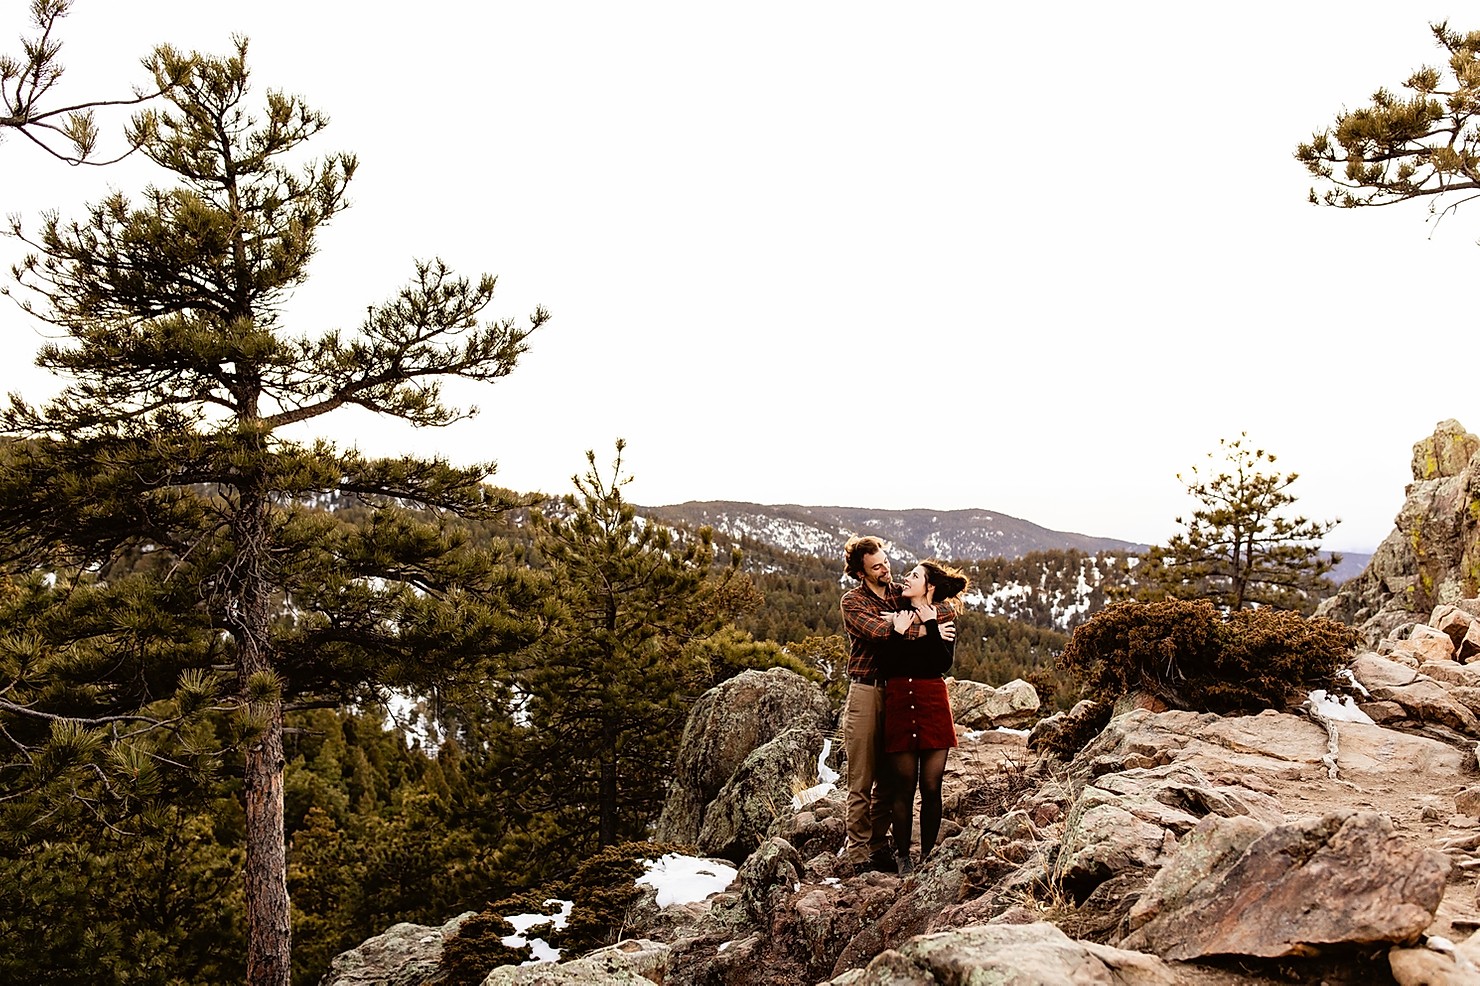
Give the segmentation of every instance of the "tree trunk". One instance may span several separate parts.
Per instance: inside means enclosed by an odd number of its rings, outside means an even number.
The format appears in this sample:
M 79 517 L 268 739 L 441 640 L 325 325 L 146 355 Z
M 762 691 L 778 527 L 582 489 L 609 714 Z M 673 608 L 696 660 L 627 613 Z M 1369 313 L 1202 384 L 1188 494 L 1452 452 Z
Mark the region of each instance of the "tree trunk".
M 599 791 L 599 846 L 604 847 L 616 844 L 617 800 L 618 800 L 617 777 L 616 730 L 608 723 L 603 728 L 602 758 L 600 768 Z
M 280 691 L 273 689 L 250 706 L 254 717 L 261 721 L 262 733 L 245 751 L 244 791 L 245 809 L 245 859 L 244 872 L 247 933 L 247 986 L 289 986 L 291 966 L 291 923 L 287 888 L 284 819 L 283 705 Z M 239 599 L 238 674 L 244 700 L 262 687 L 251 683 L 253 675 L 274 671 L 269 641 L 270 589 L 262 575 L 262 565 L 268 554 L 268 502 L 264 496 L 243 492 L 236 523 L 238 571 L 246 573 L 235 587 Z
M 270 709 L 259 709 L 271 719 L 258 742 L 247 749 L 245 768 L 245 896 L 247 927 L 247 983 L 251 986 L 288 986 L 290 979 L 290 957 L 291 937 L 284 830 L 282 703 L 274 700 Z

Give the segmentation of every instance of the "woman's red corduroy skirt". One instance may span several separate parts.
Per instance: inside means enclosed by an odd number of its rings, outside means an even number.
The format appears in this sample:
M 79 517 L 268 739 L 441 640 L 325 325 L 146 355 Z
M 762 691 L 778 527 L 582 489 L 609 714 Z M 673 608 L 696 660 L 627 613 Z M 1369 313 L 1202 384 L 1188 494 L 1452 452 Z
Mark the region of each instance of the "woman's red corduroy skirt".
M 958 746 L 945 681 L 940 677 L 929 678 L 891 678 L 885 683 L 884 722 L 884 752 L 889 753 L 952 748 Z

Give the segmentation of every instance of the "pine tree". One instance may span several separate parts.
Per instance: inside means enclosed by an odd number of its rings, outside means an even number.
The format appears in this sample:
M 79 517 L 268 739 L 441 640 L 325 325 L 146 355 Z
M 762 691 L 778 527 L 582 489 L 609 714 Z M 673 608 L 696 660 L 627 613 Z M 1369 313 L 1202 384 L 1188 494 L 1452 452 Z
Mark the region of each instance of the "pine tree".
M 490 382 L 511 372 L 543 310 L 522 327 L 510 319 L 481 324 L 495 281 L 459 278 L 440 262 L 419 262 L 410 285 L 368 314 L 356 332 L 291 335 L 281 305 L 306 278 L 318 231 L 342 211 L 356 160 L 338 153 L 292 170 L 286 162 L 328 122 L 296 97 L 270 91 L 258 111 L 249 106 L 245 40 L 227 58 L 157 50 L 148 63 L 168 102 L 135 118 L 128 136 L 175 184 L 145 189 L 137 204 L 116 191 L 71 223 L 49 214 L 36 234 L 11 226 L 33 252 L 13 270 L 26 308 L 64 333 L 36 361 L 68 381 L 59 397 L 40 407 L 14 397 L 2 420 L 12 440 L 0 450 L 0 547 L 12 572 L 53 571 L 55 582 L 30 578 L 25 621 L 0 654 L 8 809 L 46 818 L 76 776 L 85 811 L 103 820 L 189 790 L 190 777 L 219 761 L 242 771 L 248 983 L 288 983 L 290 936 L 285 866 L 283 714 L 289 707 L 375 700 L 392 685 L 428 690 L 486 668 L 488 660 L 532 636 L 530 578 L 473 549 L 448 514 L 490 519 L 514 503 L 483 485 L 492 464 L 456 467 L 440 459 L 369 460 L 353 450 L 291 440 L 282 433 L 350 405 L 424 426 L 444 425 L 469 413 L 443 404 L 438 383 L 451 377 Z M 327 496 L 367 504 L 375 513 L 358 526 L 304 504 Z
M 130 98 L 98 99 L 52 107 L 53 90 L 65 72 L 59 58 L 62 42 L 54 35 L 58 21 L 70 11 L 72 0 L 31 0 L 29 14 L 37 36 L 21 39 L 22 55 L 0 55 L 0 139 L 6 132 L 19 133 L 46 153 L 70 164 L 111 164 L 136 151 L 140 141 L 131 139 L 127 150 L 108 160 L 93 160 L 99 135 L 94 112 L 99 108 L 137 105 L 152 100 L 182 81 L 179 74 L 159 79 L 160 88 L 134 92 Z
M 1403 81 L 1399 94 L 1381 87 L 1372 95 L 1372 105 L 1339 113 L 1333 126 L 1322 130 L 1297 148 L 1295 156 L 1325 187 L 1325 191 L 1309 190 L 1311 203 L 1343 208 L 1386 205 L 1409 200 L 1429 201 L 1430 216 L 1440 217 L 1472 199 L 1480 184 L 1480 45 L 1480 32 L 1458 33 L 1441 23 L 1429 26 L 1439 47 L 1444 51 L 1447 70 L 1424 66 Z
M 1148 597 L 1204 598 L 1229 611 L 1250 606 L 1263 606 L 1311 612 L 1319 595 L 1333 588 L 1324 575 L 1340 562 L 1340 556 L 1322 556 L 1319 543 L 1338 521 L 1316 522 L 1301 516 L 1287 517 L 1281 512 L 1297 500 L 1288 490 L 1299 474 L 1261 471 L 1264 465 L 1276 462 L 1276 456 L 1250 444 L 1245 433 L 1235 440 L 1220 439 L 1221 455 L 1216 476 L 1206 476 L 1194 465 L 1189 479 L 1178 474 L 1192 496 L 1203 505 L 1187 520 L 1176 518 L 1186 529 L 1163 546 L 1151 549 L 1145 564 L 1136 570 L 1136 578 L 1148 587 Z
M 536 549 L 548 563 L 563 612 L 539 643 L 521 680 L 532 744 L 531 779 L 545 778 L 544 813 L 552 832 L 561 832 L 577 858 L 623 841 L 642 839 L 659 808 L 688 706 L 705 685 L 706 663 L 696 649 L 684 647 L 719 627 L 721 614 L 705 602 L 713 557 L 710 530 L 704 527 L 694 538 L 680 537 L 662 525 L 642 522 L 622 495 L 624 442 L 618 441 L 610 479 L 598 472 L 593 452 L 587 452 L 589 472 L 574 480 L 578 495 L 567 495 L 557 509 L 536 515 Z

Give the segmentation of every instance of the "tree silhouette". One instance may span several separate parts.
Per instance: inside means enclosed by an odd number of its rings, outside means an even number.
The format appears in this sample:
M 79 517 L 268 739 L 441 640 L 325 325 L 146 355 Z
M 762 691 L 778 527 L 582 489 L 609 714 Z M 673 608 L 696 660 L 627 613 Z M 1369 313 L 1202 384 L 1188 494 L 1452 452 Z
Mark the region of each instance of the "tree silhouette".
M 1332 589 L 1324 575 L 1340 562 L 1339 556 L 1322 557 L 1318 543 L 1338 522 L 1314 522 L 1302 516 L 1287 518 L 1281 512 L 1297 500 L 1288 490 L 1299 475 L 1262 472 L 1263 465 L 1275 463 L 1275 455 L 1250 445 L 1246 432 L 1233 441 L 1220 439 L 1221 455 L 1207 454 L 1218 474 L 1206 475 L 1194 465 L 1187 480 L 1177 475 L 1201 506 L 1187 520 L 1176 518 L 1186 528 L 1165 546 L 1153 548 L 1136 574 L 1154 596 L 1209 599 L 1225 609 L 1236 610 L 1253 605 L 1311 612 L 1320 592 Z

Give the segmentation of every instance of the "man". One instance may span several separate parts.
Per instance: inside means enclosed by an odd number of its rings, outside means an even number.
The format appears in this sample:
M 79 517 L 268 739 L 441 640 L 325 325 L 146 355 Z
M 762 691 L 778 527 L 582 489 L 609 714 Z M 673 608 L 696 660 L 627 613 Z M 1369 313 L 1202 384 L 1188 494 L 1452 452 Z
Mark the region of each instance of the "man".
M 857 869 L 871 867 L 887 872 L 896 872 L 896 862 L 888 841 L 890 802 L 886 779 L 875 775 L 882 738 L 883 682 L 878 677 L 878 660 L 893 628 L 894 613 L 901 608 L 900 585 L 892 581 L 889 561 L 879 538 L 864 536 L 850 538 L 845 547 L 845 573 L 861 583 L 843 595 L 840 604 L 850 647 L 848 671 L 850 682 L 843 714 L 842 730 L 847 772 L 846 833 L 843 860 Z M 948 640 L 955 639 L 954 612 L 946 603 L 939 608 L 940 633 Z M 917 621 L 906 634 L 914 637 L 925 632 Z

